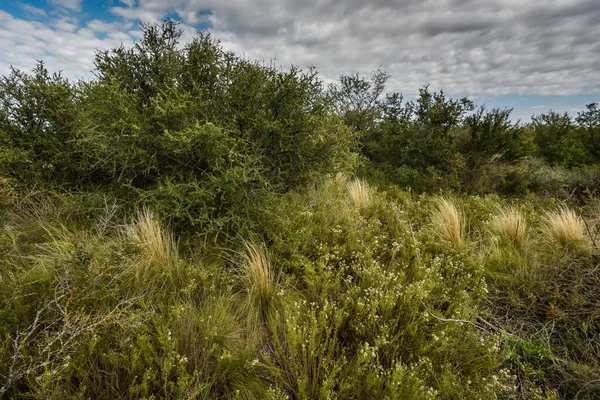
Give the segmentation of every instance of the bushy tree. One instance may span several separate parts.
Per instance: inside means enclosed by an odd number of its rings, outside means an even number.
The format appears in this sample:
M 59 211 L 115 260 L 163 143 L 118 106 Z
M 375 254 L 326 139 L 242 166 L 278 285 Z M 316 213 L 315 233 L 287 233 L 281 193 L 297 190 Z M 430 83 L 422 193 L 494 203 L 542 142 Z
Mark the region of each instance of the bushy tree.
M 415 102 L 404 102 L 401 93 L 387 94 L 386 99 L 378 104 L 379 111 L 377 126 L 369 136 L 363 149 L 365 156 L 393 182 L 411 187 L 418 191 L 431 190 L 435 187 L 457 188 L 460 183 L 460 171 L 463 160 L 457 149 L 456 136 L 450 132 L 459 127 L 473 106 L 469 99 L 450 99 L 442 92 L 431 92 L 427 86 L 419 89 L 419 96 Z
M 443 91 L 437 92 L 430 92 L 427 85 L 419 90 L 419 94 L 415 106 L 415 115 L 418 123 L 422 124 L 431 134 L 444 137 L 448 136 L 450 129 L 460 123 L 468 112 L 473 110 L 474 106 L 473 102 L 466 97 L 458 99 L 447 98 Z
M 577 113 L 576 121 L 579 126 L 582 143 L 592 156 L 596 160 L 600 159 L 600 110 L 598 107 L 598 103 L 591 103 L 586 105 L 586 110 L 582 112 Z
M 375 127 L 376 121 L 379 115 L 378 110 L 379 98 L 382 94 L 389 76 L 386 72 L 379 70 L 373 72 L 369 79 L 361 76 L 357 73 L 352 75 L 341 75 L 338 84 L 331 84 L 329 87 L 329 94 L 333 101 L 339 115 L 343 117 L 346 124 L 356 131 L 366 134 Z
M 67 180 L 77 183 L 76 164 L 78 156 L 74 151 L 73 143 L 79 122 L 78 114 L 79 88 L 69 82 L 58 73 L 50 74 L 42 62 L 39 62 L 31 74 L 13 68 L 9 74 L 0 78 L 0 170 L 2 174 L 16 179 L 21 183 L 30 185 L 44 180 L 57 185 Z
M 561 114 L 554 111 L 549 111 L 548 113 L 537 115 L 532 118 L 532 125 L 534 132 L 534 140 L 537 147 L 538 154 L 551 165 L 560 165 L 568 167 L 581 166 L 586 163 L 588 158 L 581 139 L 577 135 L 571 118 L 567 113 Z
M 465 119 L 464 132 L 459 148 L 465 159 L 465 166 L 463 176 L 463 188 L 468 191 L 474 190 L 484 167 L 502 162 L 513 161 L 524 154 L 525 147 L 522 140 L 522 130 L 519 125 L 512 122 L 510 118 L 511 109 L 496 109 L 488 110 L 483 106 Z
M 182 33 L 175 21 L 167 20 L 159 24 L 141 24 L 142 38 L 132 46 L 98 52 L 95 59 L 96 79 L 72 85 L 57 74 L 51 76 L 42 64 L 30 75 L 15 70 L 0 83 L 0 136 L 4 173 L 28 184 L 56 185 L 87 190 L 100 188 L 133 202 L 166 202 L 169 206 L 157 205 L 157 209 L 173 219 L 178 228 L 194 226 L 204 229 L 209 221 L 219 221 L 217 230 L 227 230 L 237 221 L 253 221 L 246 211 L 260 204 L 259 198 L 267 193 L 282 193 L 322 179 L 325 175 L 339 171 L 352 172 L 357 159 L 357 136 L 335 113 L 315 69 L 303 71 L 295 66 L 286 71 L 238 56 L 223 50 L 219 42 L 202 32 L 184 46 L 179 45 Z

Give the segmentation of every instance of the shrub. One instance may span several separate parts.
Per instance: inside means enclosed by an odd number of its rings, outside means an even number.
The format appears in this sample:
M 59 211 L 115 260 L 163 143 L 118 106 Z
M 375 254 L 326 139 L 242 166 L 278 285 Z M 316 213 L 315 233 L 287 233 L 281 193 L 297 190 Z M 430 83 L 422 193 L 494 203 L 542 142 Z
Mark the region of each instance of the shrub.
M 57 73 L 51 75 L 40 61 L 30 75 L 14 68 L 9 75 L 0 77 L 0 174 L 5 177 L 15 178 L 19 185 L 62 185 L 68 183 L 75 185 L 79 184 L 78 166 L 78 154 L 74 149 L 75 132 L 79 125 L 79 117 L 80 109 L 77 104 L 81 95 L 79 88 Z

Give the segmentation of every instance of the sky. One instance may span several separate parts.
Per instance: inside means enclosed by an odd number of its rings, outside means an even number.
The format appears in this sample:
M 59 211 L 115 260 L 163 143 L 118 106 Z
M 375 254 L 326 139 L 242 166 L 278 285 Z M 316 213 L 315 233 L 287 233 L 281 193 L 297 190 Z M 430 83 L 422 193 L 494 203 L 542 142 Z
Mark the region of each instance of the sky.
M 600 0 L 235 0 L 112 0 L 98 1 L 76 0 L 0 0 L 0 74 L 8 73 L 11 65 L 22 70 L 31 70 L 38 60 L 43 60 L 50 71 L 60 71 L 69 79 L 93 79 L 94 51 L 130 45 L 140 37 L 139 22 L 157 22 L 168 17 L 180 22 L 186 33 L 182 41 L 190 40 L 197 30 L 208 29 L 227 49 L 249 58 L 276 62 L 283 66 L 317 67 L 326 83 L 336 81 L 340 74 L 360 73 L 366 75 L 379 68 L 391 74 L 386 91 L 403 93 L 407 99 L 412 99 L 421 87 L 429 83 L 431 90 L 441 90 L 452 96 L 469 96 L 475 103 L 501 108 L 513 108 L 513 118 L 528 122 L 532 115 L 552 110 L 574 114 L 592 102 L 600 102 Z

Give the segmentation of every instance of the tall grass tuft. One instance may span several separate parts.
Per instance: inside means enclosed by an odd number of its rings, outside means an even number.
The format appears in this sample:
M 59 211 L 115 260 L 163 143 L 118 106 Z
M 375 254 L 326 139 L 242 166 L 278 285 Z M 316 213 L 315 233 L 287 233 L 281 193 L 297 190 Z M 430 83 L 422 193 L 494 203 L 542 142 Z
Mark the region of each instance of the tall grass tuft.
M 334 175 L 333 180 L 334 184 L 337 186 L 342 187 L 348 183 L 348 179 L 346 175 L 345 174 L 341 172 L 338 172 Z
M 450 242 L 456 245 L 461 245 L 464 240 L 464 220 L 462 215 L 456 205 L 451 201 L 440 197 L 437 202 L 437 207 L 433 213 L 431 221 L 434 229 L 441 238 Z
M 490 221 L 490 231 L 502 239 L 506 240 L 513 244 L 517 248 L 522 249 L 526 243 L 528 228 L 526 217 L 516 208 L 512 207 L 506 207 L 501 209 L 499 213 Z
M 553 241 L 558 243 L 563 247 L 567 247 L 575 249 L 583 249 L 588 243 L 585 224 L 582 218 L 572 210 L 564 206 L 555 211 L 547 212 L 544 221 L 544 230 L 547 236 Z
M 249 242 L 244 242 L 245 252 L 243 261 L 242 276 L 246 301 L 246 310 L 249 318 L 250 332 L 263 325 L 273 316 L 276 309 L 277 285 L 273 266 L 269 255 L 265 248 Z
M 364 209 L 369 205 L 371 198 L 371 189 L 367 183 L 357 178 L 347 184 L 348 191 L 351 199 L 355 206 L 360 209 Z
M 136 283 L 148 283 L 149 280 L 157 278 L 156 273 L 166 273 L 166 277 L 173 278 L 173 272 L 177 268 L 179 261 L 179 256 L 176 243 L 172 233 L 164 230 L 152 212 L 148 209 L 144 207 L 137 215 L 133 222 L 125 226 L 124 232 L 129 241 L 137 247 L 139 251 L 137 259 L 132 263 L 131 267 Z

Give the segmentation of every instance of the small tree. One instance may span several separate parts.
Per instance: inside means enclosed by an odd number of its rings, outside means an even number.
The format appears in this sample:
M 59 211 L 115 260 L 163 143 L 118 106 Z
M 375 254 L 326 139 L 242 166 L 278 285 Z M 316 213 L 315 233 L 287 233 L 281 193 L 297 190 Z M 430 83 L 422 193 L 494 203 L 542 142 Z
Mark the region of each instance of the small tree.
M 563 165 L 568 167 L 581 166 L 586 163 L 587 156 L 583 144 L 582 139 L 576 135 L 576 129 L 572 122 L 571 118 L 567 113 L 561 114 L 551 110 L 547 113 L 538 115 L 532 117 L 532 125 L 534 132 L 534 141 L 537 147 L 537 152 L 541 156 L 551 165 Z
M 598 107 L 598 103 L 591 103 L 586 105 L 586 110 L 582 112 L 578 112 L 577 115 L 576 120 L 579 126 L 581 134 L 581 139 L 585 147 L 597 161 L 600 157 L 600 110 Z
M 468 191 L 472 191 L 475 187 L 483 168 L 489 164 L 514 160 L 523 154 L 519 141 L 521 132 L 521 127 L 510 120 L 511 109 L 497 109 L 487 110 L 485 106 L 481 106 L 475 113 L 465 118 L 464 126 L 466 130 L 459 147 L 465 159 L 465 164 L 463 176 L 463 188 Z
M 79 103 L 79 94 L 78 87 L 71 84 L 58 73 L 50 74 L 42 62 L 39 62 L 30 75 L 12 67 L 10 74 L 0 78 L 0 169 L 2 173 L 17 179 L 24 185 L 43 180 L 56 184 L 63 179 L 76 180 L 77 156 L 73 149 L 73 142 L 78 124 Z
M 425 126 L 428 131 L 435 135 L 448 136 L 449 130 L 453 127 L 460 123 L 466 114 L 474 109 L 474 105 L 472 101 L 465 97 L 458 99 L 447 98 L 443 91 L 438 92 L 430 92 L 427 85 L 419 90 L 419 95 L 414 108 L 415 114 L 417 121 Z
M 119 48 L 96 52 L 95 65 L 99 80 L 111 80 L 119 83 L 122 88 L 138 95 L 140 107 L 147 105 L 151 98 L 161 91 L 173 86 L 179 82 L 179 73 L 183 64 L 182 54 L 177 50 L 177 45 L 183 33 L 178 27 L 178 23 L 168 19 L 159 24 L 141 23 L 142 39 L 131 48 L 125 48 L 122 44 Z
M 389 74 L 381 70 L 373 71 L 370 79 L 362 77 L 357 73 L 353 75 L 341 75 L 338 85 L 333 84 L 329 86 L 329 93 L 334 102 L 338 113 L 343 117 L 346 124 L 356 131 L 362 132 L 364 135 L 374 128 L 376 121 L 379 116 L 378 109 L 378 100 L 384 91 L 386 82 L 389 78 Z

